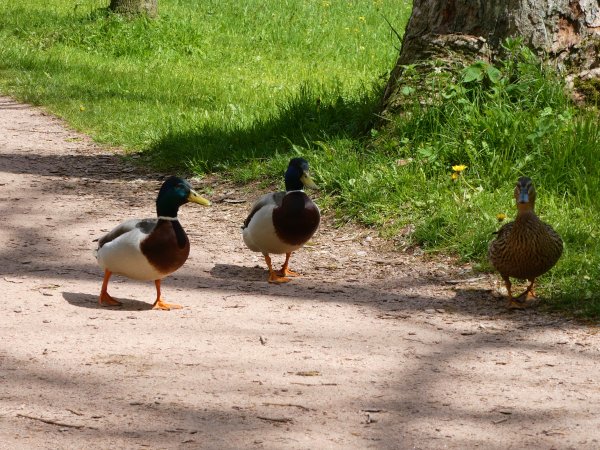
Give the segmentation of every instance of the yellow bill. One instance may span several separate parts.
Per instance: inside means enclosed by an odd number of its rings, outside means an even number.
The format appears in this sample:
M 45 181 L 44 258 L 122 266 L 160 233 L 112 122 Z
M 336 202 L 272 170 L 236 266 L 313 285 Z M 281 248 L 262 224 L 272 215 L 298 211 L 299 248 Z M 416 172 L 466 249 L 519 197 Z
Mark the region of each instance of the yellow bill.
M 304 172 L 300 178 L 300 179 L 304 186 L 313 189 L 319 189 L 310 176 L 305 172 Z
M 190 190 L 190 194 L 187 196 L 188 201 L 196 203 L 205 206 L 210 206 L 211 204 L 212 203 L 208 200 L 202 197 L 196 192 L 194 190 Z

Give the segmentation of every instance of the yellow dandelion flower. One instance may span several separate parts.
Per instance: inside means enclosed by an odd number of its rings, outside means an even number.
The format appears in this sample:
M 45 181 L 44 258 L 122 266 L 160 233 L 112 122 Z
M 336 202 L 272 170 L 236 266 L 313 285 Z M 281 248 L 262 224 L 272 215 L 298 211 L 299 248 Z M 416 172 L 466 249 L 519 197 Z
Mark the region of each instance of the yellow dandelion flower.
M 506 214 L 502 213 L 498 213 L 496 216 L 497 220 L 500 222 L 506 219 L 507 218 Z
M 451 178 L 454 182 L 455 181 L 459 178 L 459 173 L 457 172 L 453 172 L 451 176 Z
M 452 170 L 456 172 L 461 172 L 465 170 L 468 166 L 464 165 L 454 165 L 456 166 L 452 166 Z

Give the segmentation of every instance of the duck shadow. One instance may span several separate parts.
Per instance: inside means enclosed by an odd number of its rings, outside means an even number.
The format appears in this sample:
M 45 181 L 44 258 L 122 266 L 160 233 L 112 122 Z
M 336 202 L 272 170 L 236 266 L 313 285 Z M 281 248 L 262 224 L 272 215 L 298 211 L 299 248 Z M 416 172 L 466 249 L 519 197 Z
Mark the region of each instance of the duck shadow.
M 523 320 L 532 315 L 539 315 L 540 311 L 548 311 L 548 306 L 545 298 L 538 296 L 534 298 L 529 298 L 520 304 L 519 302 L 509 303 L 507 295 L 495 293 L 493 288 L 460 288 L 455 291 L 455 296 L 453 300 L 453 306 L 447 309 L 459 309 L 473 315 L 477 315 L 482 316 L 488 314 L 493 314 L 497 316 L 503 316 L 515 318 L 523 317 Z
M 77 307 L 92 309 L 103 309 L 125 311 L 133 311 L 152 310 L 152 304 L 136 300 L 119 298 L 115 298 L 115 300 L 121 301 L 123 305 L 117 306 L 112 306 L 100 305 L 98 302 L 98 296 L 90 294 L 75 292 L 63 292 L 63 298 L 70 304 Z
M 257 265 L 252 267 L 235 265 L 233 264 L 215 264 L 210 271 L 212 277 L 220 279 L 234 279 L 246 281 L 265 281 L 268 279 L 269 275 L 267 270 Z

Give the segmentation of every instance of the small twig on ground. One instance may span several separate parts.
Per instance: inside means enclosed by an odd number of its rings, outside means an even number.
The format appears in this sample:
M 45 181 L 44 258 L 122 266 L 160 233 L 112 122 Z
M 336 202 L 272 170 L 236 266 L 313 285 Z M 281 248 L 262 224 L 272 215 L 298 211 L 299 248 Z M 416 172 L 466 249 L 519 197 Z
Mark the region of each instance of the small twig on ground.
M 261 416 L 257 416 L 257 418 L 262 420 L 274 422 L 279 423 L 289 423 L 293 422 L 293 419 L 289 418 L 272 418 Z
M 338 242 L 344 242 L 353 240 L 357 238 L 358 236 L 359 235 L 354 235 L 352 236 L 348 236 L 336 238 L 333 238 L 333 241 Z
M 528 323 L 525 327 L 525 325 L 516 327 L 519 329 L 522 329 L 534 327 L 548 327 L 553 326 L 557 324 L 561 324 L 565 322 L 565 320 L 564 319 L 561 319 L 549 322 Z
M 266 402 L 262 404 L 265 406 L 274 406 L 289 407 L 293 407 L 301 409 L 305 411 L 309 411 L 312 409 L 302 405 L 289 403 L 272 403 Z
M 38 417 L 18 413 L 16 417 L 20 417 L 27 418 L 33 420 L 41 421 L 41 422 L 53 425 L 65 427 L 81 429 L 87 427 L 84 425 L 79 425 L 69 424 L 52 420 L 50 419 L 46 419 Z
M 320 376 L 321 376 L 321 373 L 319 371 L 313 370 L 310 370 L 306 371 L 299 371 L 295 373 L 295 375 L 307 377 Z
M 480 277 L 476 277 L 465 279 L 445 280 L 444 282 L 447 284 L 460 284 L 464 283 L 465 284 L 474 282 L 482 280 L 486 278 L 485 276 L 478 276 Z
M 377 264 L 390 265 L 404 265 L 407 264 L 403 261 L 399 261 L 384 259 L 373 259 L 372 257 L 369 261 Z
M 543 430 L 542 433 L 547 436 L 561 435 L 565 435 L 567 433 L 561 432 L 563 431 L 551 430 Z

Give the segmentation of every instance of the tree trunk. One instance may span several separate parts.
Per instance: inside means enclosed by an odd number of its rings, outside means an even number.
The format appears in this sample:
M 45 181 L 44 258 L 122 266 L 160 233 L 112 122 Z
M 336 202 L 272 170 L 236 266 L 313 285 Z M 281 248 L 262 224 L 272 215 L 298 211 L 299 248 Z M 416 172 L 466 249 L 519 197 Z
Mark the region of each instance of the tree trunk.
M 461 61 L 466 64 L 478 59 L 492 61 L 501 54 L 501 43 L 507 37 L 521 37 L 526 45 L 555 63 L 557 68 L 572 78 L 579 77 L 583 79 L 600 78 L 600 0 L 414 0 L 412 14 L 407 26 L 397 64 L 392 72 L 384 93 L 382 108 L 384 112 L 393 109 L 404 66 L 434 59 Z
M 157 15 L 158 5 L 158 0 L 111 0 L 109 8 L 111 11 L 121 14 L 134 15 L 145 14 L 150 17 L 154 17 Z

